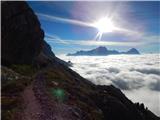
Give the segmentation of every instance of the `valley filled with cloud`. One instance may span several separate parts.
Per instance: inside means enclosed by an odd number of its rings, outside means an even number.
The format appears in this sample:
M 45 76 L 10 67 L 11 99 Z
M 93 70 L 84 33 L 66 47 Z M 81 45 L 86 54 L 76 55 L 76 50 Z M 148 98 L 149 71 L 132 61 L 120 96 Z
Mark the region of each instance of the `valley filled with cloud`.
M 77 72 L 85 78 L 98 85 L 108 85 L 112 84 L 122 90 L 126 96 L 134 102 L 139 102 L 144 103 L 146 107 L 147 107 L 156 114 L 160 116 L 160 107 L 159 109 L 160 101 L 160 60 L 159 62 L 160 55 L 158 54 L 146 54 L 142 55 L 120 55 L 98 56 L 67 56 L 63 55 L 57 56 L 66 61 L 71 61 L 74 65 L 70 68 Z

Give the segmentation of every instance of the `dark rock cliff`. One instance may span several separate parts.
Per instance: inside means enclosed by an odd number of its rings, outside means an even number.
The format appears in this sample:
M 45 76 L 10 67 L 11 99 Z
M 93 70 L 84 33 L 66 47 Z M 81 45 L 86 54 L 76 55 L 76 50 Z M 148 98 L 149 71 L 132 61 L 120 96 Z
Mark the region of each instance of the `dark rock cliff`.
M 2 2 L 2 52 L 1 57 L 3 66 L 4 65 L 17 64 L 39 64 L 39 66 L 43 66 L 47 64 L 49 62 L 53 62 L 59 60 L 62 64 L 69 65 L 69 64 L 63 61 L 56 58 L 50 47 L 44 40 L 44 33 L 42 29 L 41 28 L 39 21 L 37 17 L 27 3 L 21 1 L 21 2 L 10 2 Z
M 52 51 L 50 45 L 45 41 L 43 41 L 42 48 L 38 56 L 36 56 L 33 62 L 33 64 L 39 67 L 44 67 L 48 65 L 49 64 L 57 64 L 58 63 L 66 66 L 70 66 L 72 65 L 68 62 L 66 62 L 56 57 Z
M 56 57 L 52 52 L 50 47 L 44 40 L 44 35 L 43 31 L 40 27 L 40 24 L 36 16 L 26 2 L 2 2 L 2 61 L 2 65 L 6 66 L 14 64 L 21 64 L 17 67 L 18 69 L 12 69 L 20 73 L 24 71 L 27 72 L 33 69 L 21 65 L 24 64 L 35 64 L 39 68 L 44 68 L 43 69 L 43 74 L 45 79 L 43 79 L 44 83 L 40 85 L 43 87 L 46 85 L 47 89 L 52 90 L 59 88 L 65 91 L 67 97 L 64 101 L 63 105 L 68 107 L 66 112 L 72 112 L 75 114 L 70 114 L 69 118 L 76 118 L 80 120 L 160 120 L 159 118 L 150 111 L 145 108 L 143 104 L 135 104 L 128 99 L 121 91 L 113 86 L 97 86 L 91 83 L 67 67 L 65 62 Z M 6 91 L 11 87 L 15 89 L 17 84 L 15 80 L 14 85 L 13 82 L 16 77 L 14 72 L 12 72 L 12 83 L 9 84 L 9 88 L 6 84 L 5 87 L 7 89 L 3 89 L 3 94 L 4 96 Z M 17 82 L 23 84 L 18 86 L 24 87 L 30 83 L 21 83 L 23 78 L 20 78 Z M 40 96 L 40 94 L 34 93 L 40 98 L 40 102 L 45 101 L 44 96 Z M 12 109 L 9 104 L 7 110 L 6 116 L 9 114 L 8 109 Z M 51 110 L 48 110 L 49 113 L 55 107 L 50 107 Z M 7 68 L 6 67 L 3 74 L 7 72 Z M 47 107 L 44 103 L 45 109 L 48 109 L 48 105 Z M 28 74 L 29 78 L 31 76 L 30 71 Z M 13 89 L 11 89 L 12 97 L 13 95 Z M 11 91 L 7 92 L 7 97 L 10 92 Z M 43 119 L 43 120 L 47 119 L 48 116 Z M 47 120 L 55 120 L 51 118 Z M 44 95 L 48 95 L 49 91 L 48 92 Z M 64 117 L 63 120 L 68 119 Z M 38 82 L 38 88 L 40 83 Z M 54 111 L 54 115 L 57 111 Z M 42 73 L 42 69 L 37 72 L 41 71 Z M 40 89 L 37 88 L 35 91 Z M 16 88 L 15 92 L 18 90 Z
M 2 64 L 6 64 L 4 65 L 11 64 L 29 64 L 33 62 L 34 58 L 34 57 L 38 55 L 41 49 L 43 41 L 44 36 L 44 32 L 43 31 L 40 27 L 40 24 L 37 18 L 31 8 L 24 2 L 14 2 L 2 2 L 2 22 L 1 20 L 2 28 L 2 43 L 1 41 L 2 47 Z

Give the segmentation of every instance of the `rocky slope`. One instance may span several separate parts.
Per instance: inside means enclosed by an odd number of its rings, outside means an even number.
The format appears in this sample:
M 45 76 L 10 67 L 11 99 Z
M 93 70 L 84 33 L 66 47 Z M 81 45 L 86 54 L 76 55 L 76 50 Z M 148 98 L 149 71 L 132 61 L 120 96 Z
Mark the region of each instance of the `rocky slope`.
M 99 56 L 112 55 L 127 54 L 140 54 L 138 50 L 134 48 L 132 48 L 129 50 L 125 52 L 121 52 L 114 50 L 109 50 L 105 47 L 101 46 L 100 47 L 87 51 L 80 50 L 82 51 L 77 51 L 77 52 L 72 54 L 68 54 L 68 56 L 84 56 L 82 55 L 89 56 Z
M 43 37 L 43 31 L 40 27 L 39 21 L 34 13 L 31 9 L 26 2 L 2 2 L 2 69 L 2 119 L 5 120 L 74 120 L 159 120 L 159 118 L 150 111 L 144 107 L 144 105 L 139 103 L 135 104 L 128 99 L 121 91 L 113 86 L 97 86 L 88 81 L 82 77 L 78 74 L 67 67 L 65 62 L 59 59 L 51 52 L 51 48 L 48 44 L 44 42 Z

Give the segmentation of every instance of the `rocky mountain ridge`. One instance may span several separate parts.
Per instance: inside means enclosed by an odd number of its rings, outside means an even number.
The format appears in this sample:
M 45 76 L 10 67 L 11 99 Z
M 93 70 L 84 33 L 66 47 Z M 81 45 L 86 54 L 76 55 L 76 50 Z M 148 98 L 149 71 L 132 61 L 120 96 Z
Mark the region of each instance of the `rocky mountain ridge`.
M 66 55 L 71 56 L 84 56 L 82 55 L 89 56 L 101 56 L 112 55 L 127 54 L 140 54 L 140 53 L 137 49 L 133 48 L 132 48 L 129 50 L 125 52 L 121 52 L 114 50 L 109 50 L 105 47 L 101 46 L 100 47 L 90 50 L 86 51 L 80 50 L 82 51 L 77 51 L 76 53 L 70 54 L 70 53 Z

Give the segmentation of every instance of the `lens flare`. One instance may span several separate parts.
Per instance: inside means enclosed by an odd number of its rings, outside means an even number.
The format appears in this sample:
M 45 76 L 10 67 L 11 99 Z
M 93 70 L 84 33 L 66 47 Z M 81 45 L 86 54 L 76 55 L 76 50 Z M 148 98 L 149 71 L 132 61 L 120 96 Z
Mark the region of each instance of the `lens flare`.
M 114 31 L 115 27 L 111 19 L 104 17 L 106 18 L 101 18 L 101 19 L 94 23 L 94 25 L 99 31 L 99 32 L 103 33 L 112 32 Z
M 64 90 L 59 88 L 55 89 L 54 88 L 50 91 L 52 91 L 53 96 L 57 98 L 58 101 L 63 102 L 65 98 L 65 91 Z

